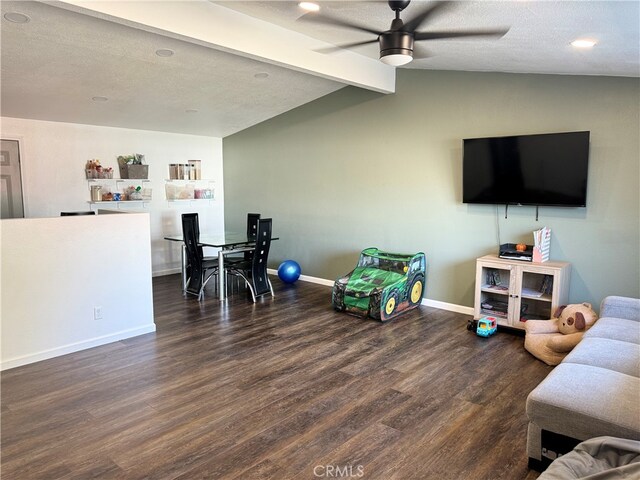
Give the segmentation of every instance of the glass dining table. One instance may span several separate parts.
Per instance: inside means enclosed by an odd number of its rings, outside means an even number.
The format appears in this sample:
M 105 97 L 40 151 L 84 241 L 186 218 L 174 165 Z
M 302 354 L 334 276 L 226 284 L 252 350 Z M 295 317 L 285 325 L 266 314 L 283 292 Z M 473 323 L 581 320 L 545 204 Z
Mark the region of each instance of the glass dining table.
M 225 275 L 221 274 L 224 272 L 224 256 L 244 252 L 252 250 L 255 245 L 255 238 L 251 238 L 246 233 L 226 232 L 221 234 L 205 234 L 201 233 L 199 236 L 198 245 L 204 247 L 211 247 L 219 249 L 218 254 L 218 296 L 220 300 L 225 300 Z M 165 240 L 182 243 L 181 258 L 181 270 L 183 291 L 186 291 L 187 281 L 187 258 L 183 235 L 164 236 Z M 280 239 L 277 237 L 271 237 L 272 241 Z

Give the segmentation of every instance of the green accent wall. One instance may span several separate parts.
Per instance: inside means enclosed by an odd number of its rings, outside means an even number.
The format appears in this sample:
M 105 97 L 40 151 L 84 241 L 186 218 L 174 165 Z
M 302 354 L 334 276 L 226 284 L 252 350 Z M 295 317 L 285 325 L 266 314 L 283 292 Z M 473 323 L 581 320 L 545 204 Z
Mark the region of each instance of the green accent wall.
M 546 225 L 552 230 L 551 259 L 572 262 L 570 302 L 589 301 L 596 307 L 606 295 L 640 296 L 640 79 L 634 78 L 455 72 L 398 69 L 396 94 L 382 95 L 350 86 L 224 139 L 225 226 L 229 230 L 244 231 L 247 211 L 274 218 L 274 234 L 281 238 L 273 244 L 269 265 L 275 268 L 288 257 L 300 263 L 304 275 L 333 280 L 355 267 L 360 250 L 373 246 L 397 252 L 426 252 L 427 274 L 425 298 L 472 307 L 476 257 L 498 251 L 498 230 L 501 242 L 532 242 L 532 231 Z M 505 220 L 503 206 L 462 204 L 462 138 L 572 131 L 591 130 L 587 208 L 541 208 L 539 221 L 535 221 L 535 207 L 511 207 Z

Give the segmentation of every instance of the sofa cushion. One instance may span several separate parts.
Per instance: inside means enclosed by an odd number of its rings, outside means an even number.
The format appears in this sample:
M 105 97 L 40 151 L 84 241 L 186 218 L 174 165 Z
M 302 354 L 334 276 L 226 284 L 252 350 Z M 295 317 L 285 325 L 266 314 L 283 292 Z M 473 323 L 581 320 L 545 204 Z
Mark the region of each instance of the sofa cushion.
M 600 315 L 602 317 L 623 318 L 640 322 L 640 299 L 636 298 L 623 297 L 619 296 L 608 296 L 601 302 Z
M 640 323 L 636 321 L 619 318 L 605 317 L 600 319 L 584 334 L 584 338 L 594 338 L 592 337 L 605 338 L 633 343 L 640 345 Z
M 572 363 L 595 366 L 607 369 L 632 376 L 640 377 L 640 348 L 637 344 L 605 338 L 591 337 L 593 338 L 583 338 L 576 348 L 563 360 L 563 363 Z
M 603 368 L 575 363 L 561 363 L 530 394 L 527 399 L 526 409 L 529 420 L 542 429 L 562 434 L 579 440 L 606 435 L 640 440 L 640 416 L 637 411 L 640 400 L 640 378 Z

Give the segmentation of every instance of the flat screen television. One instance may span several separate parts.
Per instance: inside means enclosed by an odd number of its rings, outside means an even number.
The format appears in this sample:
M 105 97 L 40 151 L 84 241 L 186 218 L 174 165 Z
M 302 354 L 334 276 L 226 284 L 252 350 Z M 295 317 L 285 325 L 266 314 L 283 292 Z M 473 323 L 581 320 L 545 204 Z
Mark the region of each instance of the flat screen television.
M 579 207 L 586 206 L 589 147 L 590 131 L 466 139 L 463 140 L 463 203 Z

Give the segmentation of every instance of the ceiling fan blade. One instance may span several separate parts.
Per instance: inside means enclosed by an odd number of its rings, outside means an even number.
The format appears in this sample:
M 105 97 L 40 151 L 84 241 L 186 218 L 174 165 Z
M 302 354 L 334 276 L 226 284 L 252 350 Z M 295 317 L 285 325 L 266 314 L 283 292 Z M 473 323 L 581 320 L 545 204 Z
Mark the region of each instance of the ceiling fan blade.
M 374 43 L 378 43 L 378 39 L 372 39 L 374 40 L 369 40 L 350 43 L 316 49 L 314 51 L 321 53 L 332 53 L 349 48 Z
M 414 41 L 457 38 L 470 37 L 502 37 L 509 31 L 509 27 L 504 29 L 482 30 L 454 31 L 445 31 L 423 32 L 414 32 Z
M 444 10 L 454 2 L 448 1 L 438 1 L 422 12 L 404 22 L 404 26 L 401 30 L 408 32 L 414 32 L 418 28 L 431 16 L 436 13 Z
M 305 21 L 320 24 L 342 27 L 365 32 L 373 34 L 377 36 L 381 33 L 377 31 L 365 26 L 360 25 L 338 18 L 330 16 L 313 13 L 309 13 L 303 15 L 296 20 L 299 21 Z

